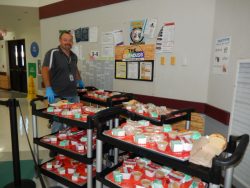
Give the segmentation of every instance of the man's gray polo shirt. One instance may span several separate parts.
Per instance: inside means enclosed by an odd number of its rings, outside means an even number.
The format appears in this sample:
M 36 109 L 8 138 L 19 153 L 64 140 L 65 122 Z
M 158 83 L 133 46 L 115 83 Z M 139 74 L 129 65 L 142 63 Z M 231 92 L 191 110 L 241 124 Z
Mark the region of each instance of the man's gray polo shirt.
M 68 56 L 62 51 L 60 47 L 49 50 L 46 54 L 43 62 L 43 66 L 49 67 L 50 78 L 51 86 L 53 90 L 58 96 L 63 97 L 75 96 L 77 95 L 76 84 L 77 64 L 77 57 L 71 50 L 70 54 L 70 57 L 66 57 Z M 72 75 L 74 79 L 72 81 L 72 77 L 70 80 L 70 75 Z

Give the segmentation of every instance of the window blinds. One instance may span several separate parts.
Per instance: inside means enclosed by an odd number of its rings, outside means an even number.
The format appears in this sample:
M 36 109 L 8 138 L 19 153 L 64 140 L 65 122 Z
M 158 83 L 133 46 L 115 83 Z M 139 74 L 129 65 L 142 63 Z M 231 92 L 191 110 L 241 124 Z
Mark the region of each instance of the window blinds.
M 231 114 L 230 124 L 229 131 L 229 135 L 236 135 L 249 134 L 250 136 L 250 59 L 246 60 L 239 60 L 238 62 L 238 66 L 236 75 L 236 79 L 234 92 L 234 96 Z M 250 169 L 250 146 L 248 145 L 245 155 L 243 159 L 239 165 L 235 168 L 234 173 L 234 178 L 239 182 L 246 187 L 249 187 L 250 183 L 250 177 L 249 179 Z

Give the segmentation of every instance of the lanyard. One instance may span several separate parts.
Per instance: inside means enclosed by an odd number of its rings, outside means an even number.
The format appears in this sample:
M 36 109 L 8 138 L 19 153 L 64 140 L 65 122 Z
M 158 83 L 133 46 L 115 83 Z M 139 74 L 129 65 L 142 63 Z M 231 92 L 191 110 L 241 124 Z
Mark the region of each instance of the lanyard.
M 69 72 L 69 80 L 72 82 L 75 80 L 73 74 L 72 75 L 71 65 L 70 67 L 71 63 L 71 57 L 67 58 L 65 55 L 65 57 L 67 60 Z
M 65 56 L 68 66 L 69 71 L 70 75 L 72 72 L 71 65 L 70 67 L 71 63 L 71 57 L 69 57 L 69 58 Z

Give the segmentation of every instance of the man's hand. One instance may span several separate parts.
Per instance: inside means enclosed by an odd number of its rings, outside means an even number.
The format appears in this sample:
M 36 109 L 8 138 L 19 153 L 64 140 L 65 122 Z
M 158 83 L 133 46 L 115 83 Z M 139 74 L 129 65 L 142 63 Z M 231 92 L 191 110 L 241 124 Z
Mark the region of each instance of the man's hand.
M 54 103 L 55 99 L 55 94 L 51 87 L 46 87 L 46 96 L 48 99 L 49 103 Z
M 81 80 L 77 80 L 77 86 L 80 88 L 84 88 L 84 82 Z

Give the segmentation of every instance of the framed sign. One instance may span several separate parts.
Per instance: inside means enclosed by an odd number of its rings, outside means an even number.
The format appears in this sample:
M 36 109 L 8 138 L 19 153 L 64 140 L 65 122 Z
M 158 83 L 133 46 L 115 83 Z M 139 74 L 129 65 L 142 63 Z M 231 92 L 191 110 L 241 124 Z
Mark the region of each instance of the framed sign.
M 153 79 L 153 61 L 142 61 L 144 62 L 140 62 L 140 68 L 139 79 L 141 80 L 148 81 L 152 81 Z
M 153 70 L 154 65 L 154 61 L 116 61 L 115 64 L 115 78 L 118 79 L 136 80 L 141 81 L 153 81 L 153 74 L 154 68 Z
M 126 79 L 127 77 L 127 66 L 126 62 L 120 61 L 116 61 L 115 64 L 115 78 L 122 79 Z
M 36 63 L 28 63 L 28 76 L 33 76 L 31 77 L 36 78 Z
M 127 75 L 127 79 L 132 79 L 136 80 L 139 79 L 139 62 L 134 62 L 130 61 L 132 62 L 127 62 L 127 67 L 128 71 Z
M 125 79 L 129 80 L 148 81 L 153 81 L 154 64 L 155 46 L 156 45 L 148 44 L 146 45 L 135 45 L 121 46 L 117 46 L 115 49 L 115 79 Z

